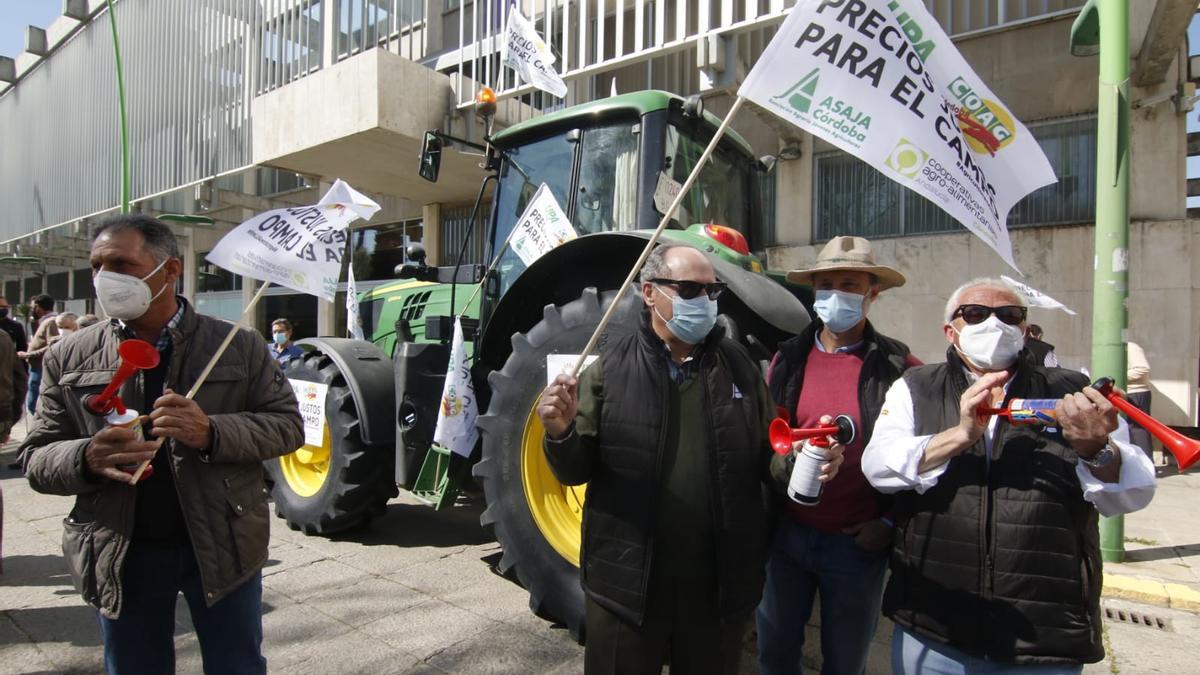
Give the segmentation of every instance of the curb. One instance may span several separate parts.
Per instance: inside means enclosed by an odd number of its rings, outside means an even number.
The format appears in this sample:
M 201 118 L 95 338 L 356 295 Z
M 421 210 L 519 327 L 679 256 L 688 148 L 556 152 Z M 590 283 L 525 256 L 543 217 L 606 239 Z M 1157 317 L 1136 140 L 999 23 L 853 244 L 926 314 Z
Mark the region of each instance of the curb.
M 1108 598 L 1114 598 L 1200 613 L 1200 591 L 1184 584 L 1163 582 L 1151 579 L 1104 573 L 1102 596 Z

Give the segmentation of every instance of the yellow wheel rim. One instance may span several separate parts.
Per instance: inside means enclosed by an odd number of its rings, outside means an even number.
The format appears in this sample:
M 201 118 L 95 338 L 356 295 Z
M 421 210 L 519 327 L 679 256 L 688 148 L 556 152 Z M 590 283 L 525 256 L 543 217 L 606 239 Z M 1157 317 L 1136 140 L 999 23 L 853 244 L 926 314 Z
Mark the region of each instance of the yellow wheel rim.
M 544 427 L 536 414 L 536 403 L 528 415 L 522 440 L 521 453 L 522 485 L 532 517 L 543 536 L 559 555 L 578 567 L 581 542 L 581 531 L 586 485 L 570 487 L 562 485 L 554 476 L 545 458 L 543 449 Z
M 324 428 L 321 446 L 305 445 L 293 452 L 280 458 L 281 469 L 288 485 L 293 492 L 303 497 L 310 497 L 318 493 L 325 482 L 329 472 L 331 449 L 331 439 L 328 421 Z

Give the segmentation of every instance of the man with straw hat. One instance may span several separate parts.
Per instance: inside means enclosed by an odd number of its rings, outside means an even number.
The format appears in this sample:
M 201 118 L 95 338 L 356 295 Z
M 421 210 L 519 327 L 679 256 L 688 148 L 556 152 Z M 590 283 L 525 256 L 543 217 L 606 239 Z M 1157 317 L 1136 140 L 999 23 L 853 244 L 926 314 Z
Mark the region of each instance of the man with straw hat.
M 759 658 L 763 674 L 799 673 L 804 634 L 816 594 L 820 593 L 823 673 L 861 674 L 878 619 L 888 548 L 892 537 L 888 500 L 869 485 L 860 469 L 860 459 L 889 386 L 908 368 L 919 364 L 906 345 L 878 333 L 865 316 L 882 291 L 905 284 L 905 277 L 895 269 L 877 263 L 869 241 L 861 237 L 839 236 L 826 243 L 812 267 L 788 273 L 789 282 L 812 285 L 816 318 L 805 331 L 780 345 L 767 376 L 774 403 L 787 409 L 792 427 L 815 427 L 823 415 L 850 415 L 860 433 L 845 450 L 843 466 L 837 477 L 826 484 L 819 503 L 809 506 L 790 499 L 779 489 L 782 512 L 771 546 L 764 597 L 757 611 Z M 787 485 L 787 474 L 776 476 L 776 484 Z M 781 469 L 790 472 L 792 461 Z

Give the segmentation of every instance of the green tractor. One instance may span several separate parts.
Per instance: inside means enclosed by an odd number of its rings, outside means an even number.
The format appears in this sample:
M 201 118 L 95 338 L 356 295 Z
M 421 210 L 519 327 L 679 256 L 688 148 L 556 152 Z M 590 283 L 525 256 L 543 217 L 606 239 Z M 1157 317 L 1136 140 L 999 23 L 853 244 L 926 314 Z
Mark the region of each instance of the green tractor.
M 550 472 L 542 452 L 542 429 L 534 404 L 547 383 L 547 368 L 579 354 L 660 220 L 665 185 L 684 183 L 720 123 L 700 102 L 657 91 L 644 91 L 571 107 L 511 127 L 488 138 L 480 203 L 489 182 L 495 181 L 485 243 L 489 257 L 501 252 L 475 301 L 463 305 L 485 273 L 484 265 L 426 266 L 419 250 L 409 250 L 419 263 L 398 267 L 399 282 L 374 288 L 359 300 L 367 342 L 332 337 L 303 340 L 309 354 L 287 370 L 307 417 L 323 420 L 320 440 L 269 463 L 277 515 L 306 534 L 329 534 L 362 524 L 382 512 L 401 487 L 438 508 L 452 504 L 459 485 L 474 479 L 487 499 L 482 519 L 503 547 L 500 572 L 515 575 L 531 595 L 530 608 L 540 616 L 560 620 L 581 640 L 585 604 L 577 575 L 585 487 L 563 487 Z M 718 146 L 660 241 L 691 244 L 707 254 L 729 289 L 720 299 L 721 323 L 765 363 L 780 340 L 805 328 L 809 319 L 801 299 L 808 290 L 785 285 L 782 275 L 765 271 L 745 236 L 764 215 L 759 180 L 768 169 L 739 136 L 729 133 Z M 481 439 L 469 461 L 432 443 L 446 373 L 455 313 L 462 315 L 478 402 Z M 527 267 L 504 243 L 534 193 L 544 182 L 581 236 L 552 250 Z M 608 339 L 637 329 L 643 302 L 636 287 L 625 294 L 597 349 L 602 352 Z M 458 141 L 431 131 L 422 156 L 420 175 L 436 181 L 442 143 Z

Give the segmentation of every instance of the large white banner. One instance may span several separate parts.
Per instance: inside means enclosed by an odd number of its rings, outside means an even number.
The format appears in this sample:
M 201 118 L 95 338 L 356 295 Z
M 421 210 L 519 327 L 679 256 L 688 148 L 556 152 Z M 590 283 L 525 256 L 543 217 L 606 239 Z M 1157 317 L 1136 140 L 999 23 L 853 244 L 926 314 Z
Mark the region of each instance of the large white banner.
M 348 267 L 348 273 L 346 294 L 347 326 L 347 333 L 351 338 L 359 340 L 364 340 L 356 286 L 352 262 Z
M 350 223 L 359 218 L 370 219 L 380 206 L 339 179 L 316 205 L 298 206 L 264 212 L 244 222 L 224 236 L 207 256 L 207 260 L 229 271 L 317 296 L 331 302 L 335 299 Z
M 1008 211 L 1025 195 L 1056 180 L 1049 162 L 1031 134 L 980 80 L 919 0 L 799 0 L 737 93 L 779 117 L 860 158 L 895 181 L 927 197 L 991 246 L 1015 270 L 1006 222 Z
M 544 254 L 561 244 L 576 238 L 577 234 L 560 205 L 547 185 L 543 182 L 518 220 L 509 238 L 509 245 L 528 267 Z
M 466 354 L 460 317 L 456 317 L 450 358 L 434 434 L 434 442 L 464 457 L 469 457 L 478 437 L 478 432 L 475 423 L 478 413 L 476 398 L 468 359 Z
M 506 36 L 501 55 L 502 62 L 515 70 L 524 82 L 560 98 L 567 94 L 567 86 L 553 66 L 556 60 L 553 54 L 538 34 L 533 24 L 521 14 L 514 5 L 510 9 L 505 32 Z

